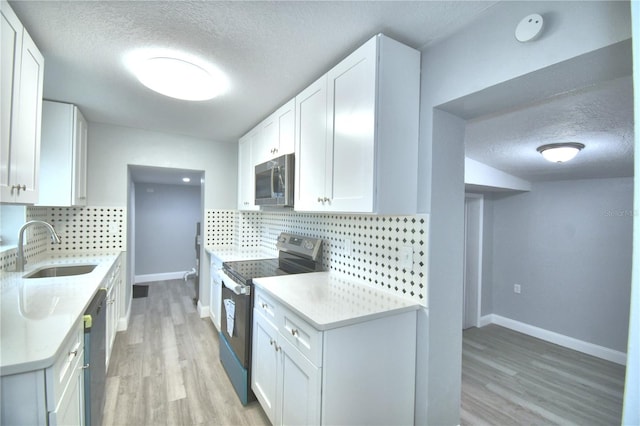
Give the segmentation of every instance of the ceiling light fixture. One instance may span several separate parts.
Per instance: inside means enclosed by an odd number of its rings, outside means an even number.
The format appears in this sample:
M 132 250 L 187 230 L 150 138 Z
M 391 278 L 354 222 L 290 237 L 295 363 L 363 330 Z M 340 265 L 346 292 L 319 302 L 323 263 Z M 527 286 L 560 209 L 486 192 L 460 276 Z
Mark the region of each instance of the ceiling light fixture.
M 537 148 L 537 151 L 540 152 L 545 159 L 551 162 L 562 163 L 570 160 L 574 158 L 580 150 L 582 150 L 585 146 L 584 144 L 575 142 L 569 142 L 565 143 L 557 143 L 544 145 Z
M 209 64 L 193 56 L 178 52 L 161 49 L 150 50 L 142 49 L 129 53 L 125 59 L 125 63 L 143 85 L 163 95 L 182 100 L 199 101 L 209 100 L 224 93 L 228 88 L 228 82 L 224 74 Z
M 192 180 L 188 177 L 183 177 L 182 180 L 184 183 L 188 183 Z

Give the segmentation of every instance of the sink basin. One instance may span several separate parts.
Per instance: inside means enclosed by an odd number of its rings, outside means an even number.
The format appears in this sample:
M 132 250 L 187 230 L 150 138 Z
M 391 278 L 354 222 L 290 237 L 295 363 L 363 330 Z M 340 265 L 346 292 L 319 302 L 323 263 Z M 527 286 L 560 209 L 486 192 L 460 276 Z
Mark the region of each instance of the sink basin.
M 87 264 L 83 265 L 60 265 L 40 268 L 24 276 L 23 278 L 44 278 L 59 277 L 80 275 L 87 274 L 93 271 L 97 265 L 93 264 Z

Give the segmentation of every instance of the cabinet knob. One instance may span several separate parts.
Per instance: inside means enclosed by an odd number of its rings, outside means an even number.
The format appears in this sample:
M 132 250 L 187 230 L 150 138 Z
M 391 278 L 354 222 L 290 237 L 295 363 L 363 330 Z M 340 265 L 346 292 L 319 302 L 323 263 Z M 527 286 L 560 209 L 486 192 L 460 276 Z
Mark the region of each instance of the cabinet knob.
M 267 304 L 263 302 L 262 304 L 261 302 L 261 307 L 264 309 L 266 309 L 268 305 Z
M 78 369 L 82 369 L 80 370 L 88 369 L 90 366 L 90 364 L 86 363 L 88 364 L 85 364 Z
M 273 346 L 275 341 L 272 339 L 270 339 L 270 345 Z

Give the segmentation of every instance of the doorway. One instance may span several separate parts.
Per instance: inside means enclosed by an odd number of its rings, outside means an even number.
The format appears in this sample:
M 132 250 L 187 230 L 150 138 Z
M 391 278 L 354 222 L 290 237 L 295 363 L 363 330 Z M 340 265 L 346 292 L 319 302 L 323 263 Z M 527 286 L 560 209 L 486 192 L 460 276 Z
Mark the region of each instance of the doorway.
M 204 230 L 204 171 L 196 170 L 128 165 L 129 179 L 127 239 L 128 274 L 130 285 L 165 280 L 178 279 L 182 280 L 186 274 L 196 272 L 200 275 L 200 266 L 197 259 L 202 257 L 202 245 L 197 243 L 196 231 L 200 223 L 200 230 Z M 126 303 L 130 303 L 132 289 L 127 289 Z M 194 300 L 200 298 L 200 294 L 194 294 Z

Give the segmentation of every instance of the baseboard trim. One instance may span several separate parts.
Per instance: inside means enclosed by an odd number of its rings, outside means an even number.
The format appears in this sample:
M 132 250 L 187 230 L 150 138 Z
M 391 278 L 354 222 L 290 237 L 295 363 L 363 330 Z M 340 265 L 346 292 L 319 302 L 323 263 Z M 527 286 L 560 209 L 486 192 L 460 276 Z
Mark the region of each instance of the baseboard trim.
M 185 274 L 190 271 L 178 271 L 174 272 L 171 272 L 154 274 L 136 275 L 134 279 L 136 284 L 140 283 L 144 283 L 156 281 L 163 281 L 170 280 L 183 279 Z
M 552 343 L 603 359 L 622 365 L 626 365 L 627 359 L 627 354 L 623 352 L 617 351 L 547 330 L 494 314 L 490 314 L 480 318 L 480 327 L 490 324 L 495 324 Z
M 198 299 L 197 308 L 199 315 L 200 318 L 204 318 L 209 317 L 209 306 L 202 305 L 201 301 L 199 300 Z
M 118 332 L 127 330 L 130 318 L 131 310 L 131 304 L 130 302 L 127 310 L 126 315 L 119 318 L 117 326 L 117 330 Z

